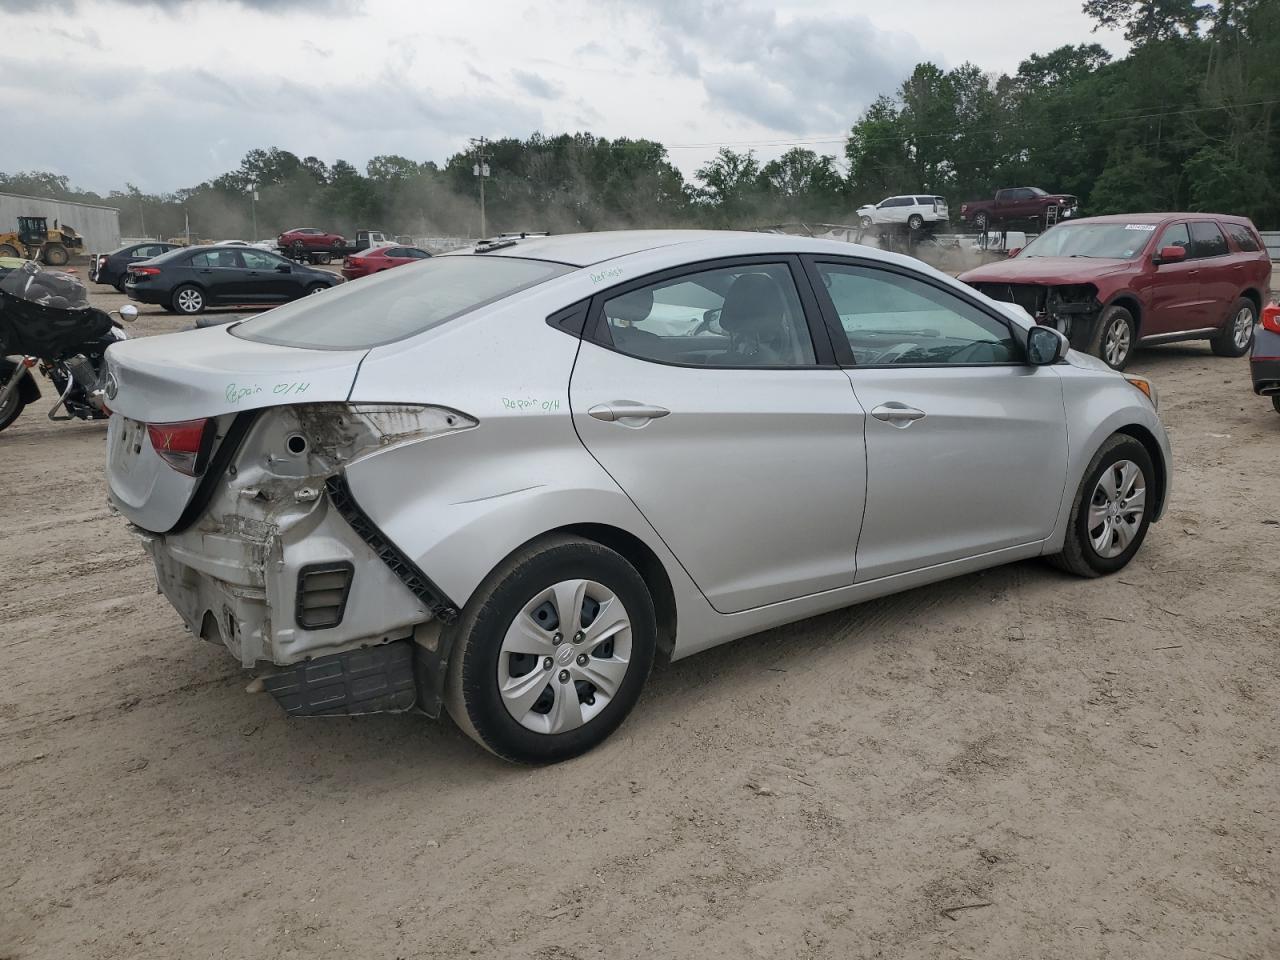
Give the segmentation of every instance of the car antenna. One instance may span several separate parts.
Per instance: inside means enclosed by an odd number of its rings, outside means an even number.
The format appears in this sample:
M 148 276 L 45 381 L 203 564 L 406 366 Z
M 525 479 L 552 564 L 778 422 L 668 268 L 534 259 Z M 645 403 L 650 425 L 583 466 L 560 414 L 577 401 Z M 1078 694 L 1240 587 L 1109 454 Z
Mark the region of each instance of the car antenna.
M 483 253 L 515 245 L 518 241 L 532 237 L 545 237 L 551 234 L 547 231 L 523 231 L 518 233 L 502 233 L 495 237 L 478 240 L 474 249 L 474 253 Z

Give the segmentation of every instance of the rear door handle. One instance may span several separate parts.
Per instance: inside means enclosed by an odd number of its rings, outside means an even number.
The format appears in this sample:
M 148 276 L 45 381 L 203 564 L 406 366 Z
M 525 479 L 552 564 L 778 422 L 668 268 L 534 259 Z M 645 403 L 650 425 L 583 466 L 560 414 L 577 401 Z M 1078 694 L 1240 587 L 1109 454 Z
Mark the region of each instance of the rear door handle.
M 661 418 L 669 415 L 670 411 L 663 407 L 626 400 L 620 400 L 591 406 L 587 412 L 592 417 L 605 422 L 624 422 L 630 420 L 646 421 Z
M 892 401 L 873 407 L 871 414 L 877 419 L 887 422 L 896 427 L 905 428 L 915 421 L 926 417 L 925 412 L 897 401 Z

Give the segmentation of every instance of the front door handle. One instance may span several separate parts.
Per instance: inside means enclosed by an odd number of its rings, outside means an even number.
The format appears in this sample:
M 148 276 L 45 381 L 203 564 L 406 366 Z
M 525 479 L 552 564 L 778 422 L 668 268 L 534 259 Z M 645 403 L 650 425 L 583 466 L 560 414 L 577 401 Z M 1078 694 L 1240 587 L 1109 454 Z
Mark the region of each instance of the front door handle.
M 608 422 L 624 422 L 630 420 L 646 421 L 667 416 L 671 411 L 659 406 L 643 404 L 635 401 L 620 400 L 595 405 L 589 408 L 588 413 L 591 417 Z
M 872 416 L 879 420 L 887 422 L 896 427 L 905 428 L 915 421 L 926 417 L 925 412 L 897 401 L 892 401 L 873 407 Z

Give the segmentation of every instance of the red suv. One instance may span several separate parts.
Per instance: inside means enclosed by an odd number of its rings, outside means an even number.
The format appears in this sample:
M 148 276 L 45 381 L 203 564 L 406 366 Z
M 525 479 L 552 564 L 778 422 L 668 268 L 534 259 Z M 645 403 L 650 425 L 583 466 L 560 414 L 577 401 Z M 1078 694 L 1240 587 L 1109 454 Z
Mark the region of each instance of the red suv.
M 324 232 L 316 228 L 294 228 L 282 233 L 277 239 L 277 245 L 281 252 L 287 255 L 299 255 L 313 253 L 327 253 L 341 255 L 345 248 L 345 238 L 340 234 Z
M 1207 338 L 1218 356 L 1237 357 L 1249 352 L 1257 318 L 1270 282 L 1271 262 L 1253 224 L 1247 218 L 1214 214 L 1151 213 L 1088 218 L 1056 225 L 1007 259 L 963 273 L 959 278 L 993 299 L 1020 304 L 1039 323 L 1054 326 L 1069 337 L 1073 348 L 1099 356 L 1113 368 L 1124 369 L 1137 345 Z

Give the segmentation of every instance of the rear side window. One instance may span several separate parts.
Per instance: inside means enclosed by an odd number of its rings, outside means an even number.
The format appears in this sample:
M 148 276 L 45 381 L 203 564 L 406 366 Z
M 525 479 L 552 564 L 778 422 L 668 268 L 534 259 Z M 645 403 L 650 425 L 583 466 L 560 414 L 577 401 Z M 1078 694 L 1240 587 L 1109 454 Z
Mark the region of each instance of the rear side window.
M 1226 240 L 1217 224 L 1209 221 L 1193 221 L 1191 225 L 1191 235 L 1195 248 L 1195 255 L 1200 258 L 1213 257 L 1228 254 L 1228 249 Z
M 1244 252 L 1256 252 L 1260 250 L 1260 245 L 1250 229 L 1245 224 L 1226 224 L 1227 231 L 1240 250 Z
M 405 339 L 549 279 L 571 272 L 574 268 L 563 264 L 508 257 L 462 255 L 430 258 L 419 269 L 386 271 L 358 284 L 342 285 L 315 297 L 306 297 L 234 326 L 230 332 L 246 340 L 312 349 L 365 349 Z

